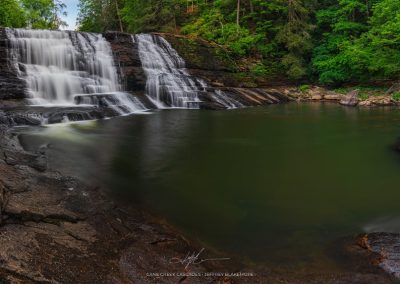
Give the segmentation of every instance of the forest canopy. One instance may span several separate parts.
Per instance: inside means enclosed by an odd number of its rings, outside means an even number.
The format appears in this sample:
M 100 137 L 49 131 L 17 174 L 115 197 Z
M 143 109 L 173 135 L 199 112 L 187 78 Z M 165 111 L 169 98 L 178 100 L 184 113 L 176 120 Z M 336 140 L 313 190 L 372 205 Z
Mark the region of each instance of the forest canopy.
M 134 33 L 147 32 L 167 32 L 187 35 L 191 37 L 200 37 L 226 47 L 236 59 L 247 62 L 253 74 L 264 76 L 280 74 L 294 80 L 312 80 L 331 85 L 372 80 L 397 79 L 400 74 L 400 0 L 221 0 L 80 0 L 79 8 L 78 29 L 82 31 L 99 32 L 114 30 Z M 0 8 L 0 25 L 13 27 L 58 28 L 62 23 L 59 16 L 63 9 L 63 3 L 51 0 L 2 0 L 4 4 Z

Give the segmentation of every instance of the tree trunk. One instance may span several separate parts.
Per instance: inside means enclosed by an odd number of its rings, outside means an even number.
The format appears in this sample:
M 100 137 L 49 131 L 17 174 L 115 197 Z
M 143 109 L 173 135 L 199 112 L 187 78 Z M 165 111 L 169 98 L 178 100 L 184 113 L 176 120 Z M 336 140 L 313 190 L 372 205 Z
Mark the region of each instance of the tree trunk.
M 123 27 L 122 21 L 120 15 L 119 7 L 118 4 L 118 0 L 115 0 L 116 10 L 117 15 L 119 23 L 121 33 L 122 32 L 124 32 Z
M 237 0 L 237 17 L 236 21 L 237 25 L 237 31 L 239 34 L 240 24 L 240 9 L 241 1 L 239 0 Z
M 250 11 L 253 15 L 254 11 L 254 6 L 252 0 L 249 0 Z

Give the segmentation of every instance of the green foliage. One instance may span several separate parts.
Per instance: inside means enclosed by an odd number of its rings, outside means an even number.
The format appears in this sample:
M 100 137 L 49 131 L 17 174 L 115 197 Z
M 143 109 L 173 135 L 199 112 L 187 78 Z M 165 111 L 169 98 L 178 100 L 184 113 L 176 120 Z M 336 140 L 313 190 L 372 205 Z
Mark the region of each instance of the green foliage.
M 299 91 L 303 93 L 308 92 L 310 89 L 310 85 L 304 84 L 306 85 L 302 85 L 299 87 Z
M 263 36 L 259 34 L 254 34 L 249 29 L 242 26 L 239 26 L 234 22 L 229 21 L 234 18 L 232 13 L 225 13 L 225 9 L 235 1 L 215 1 L 213 5 L 207 6 L 209 5 L 202 6 L 199 17 L 182 27 L 181 33 L 197 37 L 199 36 L 222 45 L 224 45 L 230 49 L 234 55 L 238 57 L 248 55 L 259 42 L 263 40 Z
M 270 70 L 263 64 L 257 64 L 250 69 L 251 73 L 255 76 L 265 76 L 270 74 Z
M 123 30 L 125 26 L 122 22 L 121 17 L 122 11 L 120 11 L 120 7 L 123 7 L 122 2 L 124 0 L 80 0 L 79 6 L 78 23 L 78 28 L 80 31 L 97 32 L 103 32 L 107 30 Z
M 60 16 L 65 14 L 63 11 L 66 7 L 64 3 L 59 0 L 21 0 L 22 7 L 25 11 L 28 24 L 28 27 L 35 29 L 57 29 L 61 26 L 66 26 L 65 22 L 62 21 Z
M 7 27 L 13 27 L 17 28 L 24 27 L 26 24 L 26 16 L 25 12 L 22 8 L 17 0 L 2 0 L 0 7 L 0 26 Z
M 360 93 L 358 96 L 361 101 L 364 101 L 368 99 L 369 97 L 370 96 L 366 93 Z
M 0 7 L 0 26 L 16 28 L 20 28 L 27 27 L 35 29 L 57 29 L 61 26 L 65 25 L 60 16 L 64 14 L 63 10 L 66 6 L 61 1 L 55 0 L 2 0 Z
M 392 95 L 393 100 L 398 101 L 400 101 L 400 92 L 396 93 Z
M 123 20 L 127 25 L 127 30 L 134 33 L 158 31 L 159 32 L 176 32 L 178 21 L 178 16 L 183 14 L 186 1 L 182 0 L 123 0 L 121 12 Z
M 321 44 L 314 49 L 312 63 L 321 83 L 328 84 L 338 84 L 351 81 L 361 82 L 371 79 L 383 79 L 394 78 L 400 74 L 400 55 L 399 51 L 400 45 L 400 1 L 390 0 L 369 1 L 355 0 L 339 0 L 339 5 L 334 5 L 328 9 L 319 11 L 317 17 L 319 24 L 326 27 L 328 24 L 327 30 L 323 30 Z

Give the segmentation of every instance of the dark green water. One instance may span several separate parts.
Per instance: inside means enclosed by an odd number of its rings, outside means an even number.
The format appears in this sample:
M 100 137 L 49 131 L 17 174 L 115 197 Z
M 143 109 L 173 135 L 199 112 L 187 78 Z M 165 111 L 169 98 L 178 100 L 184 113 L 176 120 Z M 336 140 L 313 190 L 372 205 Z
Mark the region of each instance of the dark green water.
M 24 130 L 20 141 L 31 150 L 45 143 L 51 142 L 49 153 L 52 166 L 63 171 L 106 183 L 111 189 L 147 206 L 192 236 L 222 250 L 262 262 L 294 266 L 300 263 L 316 263 L 326 256 L 328 248 L 339 238 L 373 230 L 400 231 L 400 171 L 400 154 L 390 149 L 400 135 L 400 112 L 393 109 L 355 109 L 326 104 L 293 104 L 220 112 L 173 110 L 87 123 L 53 126 L 45 128 Z

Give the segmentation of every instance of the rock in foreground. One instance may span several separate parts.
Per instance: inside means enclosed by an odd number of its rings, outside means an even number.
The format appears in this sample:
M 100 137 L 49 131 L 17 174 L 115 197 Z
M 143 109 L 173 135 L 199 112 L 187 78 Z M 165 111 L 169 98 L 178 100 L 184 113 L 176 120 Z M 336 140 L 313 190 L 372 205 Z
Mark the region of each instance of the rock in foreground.
M 361 246 L 366 249 L 370 252 L 374 254 L 373 264 L 377 265 L 388 273 L 392 275 L 398 279 L 400 279 L 400 234 L 390 233 L 371 233 L 360 237 L 359 242 Z

